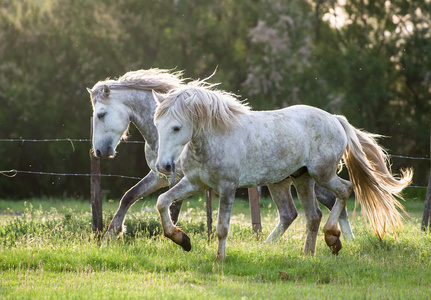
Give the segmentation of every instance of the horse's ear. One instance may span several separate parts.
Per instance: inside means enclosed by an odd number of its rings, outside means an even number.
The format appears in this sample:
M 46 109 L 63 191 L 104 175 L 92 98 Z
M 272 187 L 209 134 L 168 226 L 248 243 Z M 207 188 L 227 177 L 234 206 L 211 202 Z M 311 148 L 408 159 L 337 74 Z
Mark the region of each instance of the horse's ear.
M 91 89 L 87 87 L 86 89 L 90 95 L 92 94 L 92 90 Z
M 160 104 L 164 99 L 164 98 L 162 94 L 155 92 L 157 91 L 152 90 L 153 97 L 156 102 L 156 103 Z
M 109 86 L 105 85 L 103 85 L 103 96 L 107 98 L 107 96 L 108 98 L 110 94 L 110 90 Z

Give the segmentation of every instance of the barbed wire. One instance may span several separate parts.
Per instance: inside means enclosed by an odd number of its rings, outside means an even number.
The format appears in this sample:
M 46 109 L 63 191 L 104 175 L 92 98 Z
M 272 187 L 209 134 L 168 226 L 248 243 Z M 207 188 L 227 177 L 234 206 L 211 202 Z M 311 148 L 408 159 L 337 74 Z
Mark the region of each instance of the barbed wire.
M 88 139 L 76 139 L 65 138 L 61 139 L 0 139 L 0 142 L 61 142 L 65 141 L 74 142 L 88 142 L 92 140 Z
M 64 141 L 73 142 L 91 142 L 91 139 L 75 139 L 64 138 L 60 139 L 0 139 L 0 142 L 23 142 L 21 143 L 28 142 L 66 142 Z M 145 141 L 123 140 L 122 143 L 143 144 L 145 143 Z
M 73 139 L 69 138 L 51 139 L 25 139 L 21 138 L 19 139 L 0 139 L 0 142 L 23 142 L 21 143 L 28 142 L 66 142 L 64 141 L 73 142 L 91 142 L 91 139 Z M 397 155 L 393 155 L 389 154 L 388 156 L 394 158 L 400 158 L 416 160 L 431 160 L 431 158 L 421 157 L 416 157 Z M 120 142 L 122 143 L 139 144 L 143 144 L 146 142 L 144 141 L 128 140 L 124 140 Z
M 13 169 L 0 171 L 0 174 L 10 178 L 15 177 L 18 173 L 25 174 L 43 175 L 58 176 L 74 176 L 89 177 L 93 176 L 110 177 L 129 179 L 136 180 L 141 180 L 141 177 L 128 176 L 124 175 L 104 174 L 90 174 L 68 173 L 47 172 L 33 171 L 26 171 L 20 170 Z M 0 142 L 22 142 L 20 143 L 29 142 L 70 142 L 74 148 L 73 142 L 91 142 L 91 139 L 73 139 L 69 138 L 49 139 L 25 139 L 21 138 L 19 139 L 0 139 Z M 416 160 L 426 160 L 430 162 L 431 158 L 417 157 L 397 155 L 389 155 L 389 157 L 394 158 L 398 158 Z M 146 141 L 125 140 L 121 143 L 140 144 L 144 144 Z M 422 186 L 409 186 L 415 188 L 427 188 Z
M 43 172 L 33 171 L 23 171 L 12 169 L 10 170 L 6 170 L 0 171 L 0 174 L 10 178 L 14 177 L 18 174 L 20 173 L 25 174 L 46 175 L 57 176 L 73 176 L 90 177 L 94 176 L 107 177 L 113 177 L 129 179 L 138 180 L 140 180 L 144 177 L 136 177 L 123 175 L 105 174 L 87 174 L 71 173 L 73 174 L 67 173 Z
M 389 155 L 392 159 L 393 157 L 396 158 L 402 158 L 416 160 L 431 160 L 431 158 L 415 157 L 406 156 L 396 155 Z

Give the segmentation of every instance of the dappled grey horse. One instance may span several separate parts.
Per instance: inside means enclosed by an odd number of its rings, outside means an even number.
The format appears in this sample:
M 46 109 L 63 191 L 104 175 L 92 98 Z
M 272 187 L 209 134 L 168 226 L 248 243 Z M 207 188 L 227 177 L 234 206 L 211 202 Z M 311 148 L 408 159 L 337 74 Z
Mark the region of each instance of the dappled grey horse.
M 224 259 L 226 255 L 226 244 L 235 190 L 239 187 L 267 185 L 278 208 L 286 207 L 287 197 L 280 197 L 292 179 L 306 215 L 307 233 L 303 253 L 314 256 L 318 231 L 322 215 L 316 201 L 314 190 L 315 182 L 335 193 L 337 199 L 323 229 L 326 243 L 334 254 L 338 254 L 342 246 L 337 222 L 349 196 L 354 188 L 356 199 L 361 202 L 362 211 L 367 217 L 376 235 L 381 239 L 385 234 L 387 226 L 394 231 L 402 224 L 402 217 L 397 208 L 403 208 L 396 198 L 411 181 L 412 171 L 407 169 L 399 179 L 394 178 L 386 165 L 387 156 L 374 140 L 375 136 L 352 127 L 344 117 L 333 115 L 314 107 L 299 105 L 273 111 L 251 111 L 249 107 L 236 99 L 235 95 L 215 89 L 204 81 L 195 81 L 163 95 L 153 92 L 158 105 L 154 116 L 159 138 L 159 146 L 156 166 L 159 172 L 169 175 L 174 172 L 179 158 L 184 176 L 177 184 L 158 198 L 157 206 L 161 219 L 164 235 L 187 250 L 192 249 L 189 237 L 171 222 L 168 209 L 172 202 L 189 197 L 209 187 L 215 190 L 220 196 L 217 229 L 218 242 L 217 259 Z M 286 230 L 281 209 L 279 223 L 267 239 L 277 239 Z M 342 158 L 347 167 L 351 182 L 340 178 L 337 174 Z
M 151 170 L 143 179 L 125 193 L 107 231 L 109 237 L 113 237 L 123 232 L 124 228 L 123 223 L 128 209 L 138 200 L 162 188 L 167 187 L 169 183 L 165 176 L 157 176 L 155 165 L 157 156 L 158 142 L 157 131 L 153 121 L 156 104 L 151 92 L 153 90 L 163 94 L 172 89 L 178 88 L 184 84 L 180 72 L 172 73 L 168 70 L 150 69 L 130 72 L 125 74 L 117 80 L 106 80 L 96 83 L 90 91 L 93 113 L 93 153 L 97 156 L 103 158 L 114 157 L 116 148 L 120 142 L 127 134 L 129 124 L 133 123 L 142 135 L 145 141 L 145 156 L 147 163 Z M 276 191 L 272 189 L 272 196 L 276 201 L 285 229 L 298 215 L 290 193 L 290 184 Z M 344 210 L 339 222 L 344 236 L 349 239 L 353 237 L 346 213 Z M 182 201 L 180 200 L 171 205 L 170 209 L 173 222 L 177 223 Z M 317 193 L 319 201 L 331 209 L 335 202 L 335 195 L 321 196 Z M 279 202 L 277 198 L 287 198 L 287 201 Z M 177 173 L 181 176 L 181 168 L 177 168 Z

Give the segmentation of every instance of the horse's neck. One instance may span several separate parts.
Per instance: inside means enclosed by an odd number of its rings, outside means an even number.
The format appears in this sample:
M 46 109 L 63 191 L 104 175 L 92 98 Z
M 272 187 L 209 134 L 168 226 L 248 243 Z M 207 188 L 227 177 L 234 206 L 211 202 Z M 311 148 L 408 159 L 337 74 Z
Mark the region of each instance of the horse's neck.
M 130 110 L 130 118 L 131 122 L 135 125 L 149 146 L 154 149 L 156 148 L 158 136 L 157 135 L 157 131 L 153 121 L 154 113 L 156 105 L 151 92 L 145 91 L 135 91 L 135 96 L 127 101 L 127 105 Z
M 200 132 L 195 134 L 194 134 L 191 140 L 188 144 L 189 154 L 193 156 L 193 158 L 199 160 L 207 155 L 207 151 L 211 149 L 215 141 L 212 136 L 212 133 L 206 132 Z
M 207 142 L 205 138 L 202 136 L 194 136 L 190 142 L 188 144 L 188 148 L 191 154 L 195 157 L 199 156 L 199 155 L 203 154 L 203 151 L 202 150 L 207 146 Z

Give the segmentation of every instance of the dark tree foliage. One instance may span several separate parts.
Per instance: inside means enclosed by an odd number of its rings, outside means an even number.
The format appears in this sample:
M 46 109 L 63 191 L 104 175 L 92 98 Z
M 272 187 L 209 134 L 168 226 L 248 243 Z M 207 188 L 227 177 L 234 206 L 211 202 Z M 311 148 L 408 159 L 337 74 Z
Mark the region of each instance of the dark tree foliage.
M 92 87 L 97 81 L 121 76 L 127 71 L 154 67 L 185 70 L 185 77 L 204 78 L 217 71 L 212 81 L 222 83 L 220 87 L 238 94 L 257 109 L 272 109 L 300 103 L 317 106 L 334 113 L 344 114 L 354 126 L 391 137 L 381 141 L 392 153 L 424 157 L 429 154 L 431 57 L 430 20 L 430 1 L 348 1 L 343 6 L 336 1 L 268 0 L 259 1 L 133 0 L 106 0 L 98 1 L 68 0 L 14 1 L 0 0 L 0 139 L 32 139 L 89 138 L 91 107 L 86 87 Z M 64 173 L 89 173 L 89 143 L 82 142 L 20 143 L 0 142 L 0 170 L 12 169 Z M 89 177 L 42 176 L 18 174 L 15 178 L 0 177 L 0 198 L 19 198 L 43 195 L 89 197 Z M 102 172 L 142 177 L 147 173 L 142 144 L 123 144 L 118 147 L 118 156 L 113 160 L 102 161 Z M 110 197 L 118 197 L 136 181 L 126 179 L 103 178 L 102 186 L 109 188 Z M 418 166 L 416 184 L 426 184 L 427 168 Z M 139 134 L 133 127 L 130 132 L 132 140 L 142 140 Z M 412 165 L 409 161 L 395 162 L 394 168 Z

